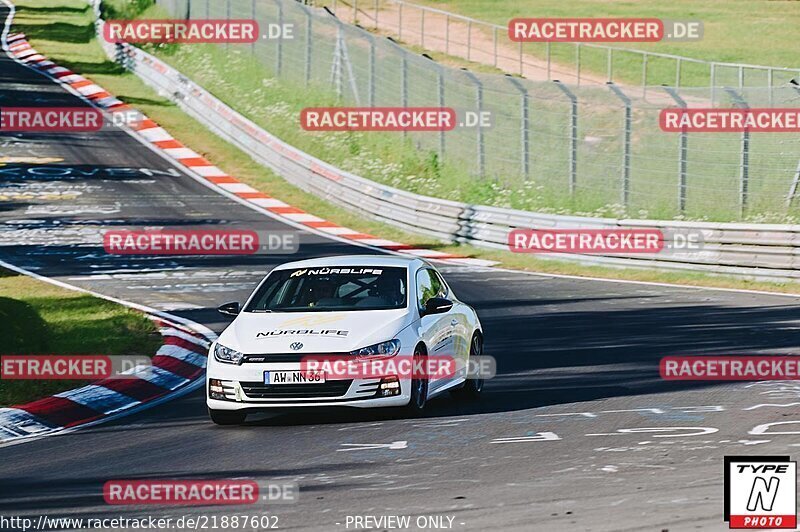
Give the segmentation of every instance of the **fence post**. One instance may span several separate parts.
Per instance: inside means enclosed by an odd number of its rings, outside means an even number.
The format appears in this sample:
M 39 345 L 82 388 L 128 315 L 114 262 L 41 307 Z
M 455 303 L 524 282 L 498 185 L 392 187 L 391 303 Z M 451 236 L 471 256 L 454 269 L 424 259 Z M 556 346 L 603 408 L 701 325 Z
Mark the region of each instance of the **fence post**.
M 608 47 L 607 52 L 607 81 L 612 83 L 613 79 L 613 48 Z
M 282 73 L 282 57 L 283 45 L 282 43 L 283 39 L 279 38 L 276 43 L 277 47 L 276 68 L 276 76 L 280 77 Z M 275 0 L 275 3 L 278 9 L 278 21 L 279 27 L 283 27 L 283 8 L 281 0 Z
M 374 0 L 374 29 L 377 30 L 379 29 L 379 5 L 378 0 Z
M 404 49 L 401 52 L 401 106 L 405 108 L 408 107 L 408 63 L 407 54 Z M 408 130 L 403 130 L 403 136 L 406 137 L 408 136 Z
M 550 81 L 551 79 L 551 42 L 549 41 L 547 42 L 546 43 L 546 51 L 547 73 L 547 80 Z M 520 44 L 520 50 L 521 48 L 521 42 Z
M 577 82 L 576 84 L 579 88 L 580 84 L 580 80 L 581 60 L 581 44 L 577 42 L 576 47 L 576 78 Z
M 797 192 L 798 186 L 800 183 L 800 161 L 799 161 L 796 168 L 786 199 L 785 203 L 787 211 L 791 208 L 793 200 Z M 796 92 L 800 94 L 800 87 L 791 83 L 787 85 L 793 88 Z M 769 73 L 770 79 L 770 89 L 772 84 L 772 70 L 771 68 Z M 770 90 L 770 103 L 772 96 Z
M 448 13 L 445 17 L 445 24 L 446 22 L 445 31 L 445 54 L 449 56 L 449 36 L 450 18 Z
M 342 34 L 343 30 L 341 24 L 337 24 L 337 34 L 331 74 L 331 80 L 335 87 L 337 97 L 337 101 L 341 101 L 343 94 L 343 82 L 342 65 L 343 61 L 341 48 L 342 44 Z
M 424 48 L 425 46 L 424 42 L 425 43 L 424 39 L 425 35 L 425 13 L 426 11 L 423 7 L 421 10 L 420 34 L 421 42 L 421 47 Z
M 679 172 L 678 195 L 678 205 L 680 214 L 684 214 L 686 205 L 687 187 L 687 169 L 688 147 L 688 135 L 685 129 L 680 132 L 679 149 Z M 664 90 L 674 99 L 678 106 L 685 109 L 687 104 L 674 89 L 664 86 Z
M 520 104 L 520 118 L 521 126 L 520 130 L 521 136 L 521 161 L 523 173 L 526 180 L 530 178 L 530 158 L 529 154 L 530 150 L 529 133 L 529 106 L 528 91 L 520 81 L 507 74 L 507 78 L 514 87 L 519 91 L 521 96 Z
M 471 61 L 471 41 L 472 27 L 472 23 L 471 18 L 469 21 L 468 19 L 467 38 L 467 61 Z
M 479 174 L 482 178 L 485 174 L 485 150 L 484 133 L 482 127 L 476 127 L 477 135 L 476 143 L 477 153 L 477 162 Z M 480 115 L 483 109 L 483 86 L 480 80 L 471 72 L 465 69 L 462 69 L 466 76 L 472 80 L 476 88 L 476 97 L 477 111 Z
M 437 81 L 438 85 L 438 102 L 440 108 L 445 108 L 445 102 L 444 75 L 443 68 L 440 66 L 438 70 L 438 77 Z M 445 152 L 445 131 L 440 129 L 439 136 L 439 143 L 440 159 L 443 159 Z
M 710 72 L 711 94 L 711 105 L 713 108 L 715 104 L 716 86 L 716 63 L 712 62 L 710 66 Z
M 678 57 L 676 61 L 676 78 L 675 87 L 680 88 L 681 78 L 681 71 L 682 61 L 680 57 Z
M 646 97 L 648 69 L 648 54 L 643 52 L 642 59 L 642 80 L 643 98 Z
M 254 21 L 256 18 L 256 0 L 251 0 L 251 17 Z M 255 46 L 258 39 L 257 40 L 252 43 L 251 42 L 250 49 L 251 55 L 255 55 Z M 258 37 L 260 38 L 260 34 Z
M 609 88 L 623 103 L 625 107 L 623 139 L 624 137 L 623 152 L 623 160 L 621 180 L 621 201 L 623 206 L 627 209 L 629 205 L 630 179 L 631 132 L 632 124 L 631 100 L 614 83 L 608 83 Z
M 306 8 L 305 13 L 307 18 L 306 21 L 306 42 L 304 73 L 306 86 L 310 85 L 312 58 L 312 32 L 313 34 L 312 24 L 313 18 L 310 12 Z
M 375 106 L 375 77 L 376 55 L 376 48 L 375 37 L 367 32 L 363 32 L 369 42 L 369 63 L 368 86 L 368 104 L 371 108 Z
M 208 19 L 210 18 L 210 4 L 211 0 L 206 0 L 205 7 L 205 18 Z
M 444 76 L 444 71 L 443 67 L 434 61 L 430 56 L 424 54 L 422 55 L 433 62 L 434 67 L 437 71 L 437 90 L 438 108 L 445 108 Z M 445 152 L 445 131 L 441 129 L 439 131 L 439 153 L 440 161 L 443 157 Z
M 408 62 L 407 55 L 404 50 L 401 54 L 401 107 L 408 107 Z
M 493 65 L 496 69 L 498 62 L 498 30 L 496 26 L 493 26 Z
M 402 38 L 403 16 L 403 9 L 404 3 L 400 1 L 399 5 L 398 22 L 398 40 L 402 42 Z
M 791 207 L 792 203 L 797 191 L 798 185 L 800 182 L 800 161 L 799 161 L 793 178 L 790 187 L 789 192 L 786 199 L 786 206 L 787 210 Z
M 774 74 L 774 70 L 769 67 L 767 76 L 768 76 L 767 83 L 768 81 L 768 101 L 770 108 L 773 103 L 773 92 Z
M 519 73 L 522 77 L 524 74 L 524 69 L 523 50 L 523 46 L 521 40 L 518 44 L 519 60 Z
M 358 25 L 358 0 L 353 0 L 353 23 L 354 25 Z
M 225 14 L 226 12 L 225 19 L 230 21 L 231 17 L 231 0 L 225 0 Z M 225 46 L 226 51 L 230 48 L 230 44 L 226 41 Z
M 571 125 L 570 148 L 570 173 L 569 188 L 570 196 L 573 197 L 576 191 L 577 181 L 577 117 L 578 113 L 577 104 L 577 96 L 566 86 L 558 80 L 553 80 L 556 85 L 571 101 Z
M 749 149 L 750 133 L 746 128 L 742 133 L 741 142 L 740 172 L 739 195 L 740 217 L 744 217 L 748 206 L 749 166 Z M 731 96 L 736 106 L 742 109 L 748 109 L 749 107 L 745 100 L 736 91 L 729 87 L 725 87 L 725 91 Z

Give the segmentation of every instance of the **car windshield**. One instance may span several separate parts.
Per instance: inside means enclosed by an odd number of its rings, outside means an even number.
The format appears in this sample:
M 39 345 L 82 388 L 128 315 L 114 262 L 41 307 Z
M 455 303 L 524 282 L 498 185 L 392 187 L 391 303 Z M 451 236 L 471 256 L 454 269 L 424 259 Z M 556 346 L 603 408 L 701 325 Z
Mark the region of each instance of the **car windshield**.
M 244 312 L 306 312 L 329 311 L 351 311 L 397 309 L 406 307 L 406 285 L 407 269 L 398 267 L 369 267 L 351 266 L 349 267 L 328 267 L 281 270 L 273 272 L 261 286 Z

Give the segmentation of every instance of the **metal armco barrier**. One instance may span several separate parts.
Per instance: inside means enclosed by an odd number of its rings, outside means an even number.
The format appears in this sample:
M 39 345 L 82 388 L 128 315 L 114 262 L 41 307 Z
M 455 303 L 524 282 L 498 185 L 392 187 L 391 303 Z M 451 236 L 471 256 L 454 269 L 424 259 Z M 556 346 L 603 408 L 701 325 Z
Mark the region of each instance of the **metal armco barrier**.
M 281 141 L 219 100 L 175 69 L 149 54 L 133 46 L 102 43 L 109 57 L 122 63 L 149 85 L 178 104 L 183 110 L 217 134 L 247 153 L 255 160 L 279 174 L 289 182 L 336 205 L 412 232 L 436 237 L 444 241 L 467 243 L 487 248 L 507 249 L 508 232 L 516 228 L 552 229 L 557 228 L 609 229 L 618 228 L 659 229 L 665 231 L 696 231 L 702 234 L 704 245 L 700 251 L 672 251 L 651 255 L 616 255 L 612 256 L 553 254 L 549 257 L 625 267 L 644 267 L 737 275 L 760 279 L 800 279 L 800 225 L 715 223 L 598 218 L 553 215 L 462 203 L 418 195 L 380 184 L 341 170 Z M 97 32 L 102 35 L 102 20 L 97 21 Z

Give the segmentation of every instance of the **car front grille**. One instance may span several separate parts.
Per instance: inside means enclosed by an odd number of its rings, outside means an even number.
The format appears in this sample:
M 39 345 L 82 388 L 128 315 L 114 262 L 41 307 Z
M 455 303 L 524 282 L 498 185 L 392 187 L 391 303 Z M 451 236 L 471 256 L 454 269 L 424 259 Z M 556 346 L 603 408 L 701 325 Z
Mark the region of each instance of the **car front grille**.
M 349 355 L 345 353 L 327 353 L 323 354 L 319 353 L 271 353 L 269 354 L 244 354 L 242 360 L 242 364 L 253 363 L 300 363 L 303 359 L 308 357 L 321 358 L 345 358 Z
M 259 382 L 240 382 L 243 393 L 249 398 L 254 399 L 287 398 L 310 398 L 323 397 L 327 398 L 344 396 L 347 392 L 353 380 L 332 380 L 324 383 L 316 384 L 287 384 L 269 385 Z

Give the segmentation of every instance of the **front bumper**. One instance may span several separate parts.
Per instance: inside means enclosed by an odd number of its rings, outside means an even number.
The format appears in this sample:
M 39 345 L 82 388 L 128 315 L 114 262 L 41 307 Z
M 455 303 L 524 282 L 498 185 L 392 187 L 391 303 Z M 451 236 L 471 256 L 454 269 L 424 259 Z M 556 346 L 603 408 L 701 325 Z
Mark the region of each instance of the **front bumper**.
M 396 396 L 394 397 L 354 400 L 330 401 L 322 401 L 312 400 L 300 402 L 296 401 L 289 402 L 275 401 L 255 403 L 249 402 L 238 402 L 222 401 L 208 398 L 206 401 L 209 409 L 216 410 L 225 410 L 238 411 L 243 410 L 260 411 L 272 409 L 277 409 L 338 407 L 363 408 L 400 407 L 409 404 L 409 397 Z
M 226 364 L 214 360 L 212 353 L 208 366 L 205 389 L 207 406 L 215 410 L 260 410 L 272 408 L 311 407 L 348 407 L 365 408 L 403 406 L 410 402 L 411 379 L 399 379 L 400 394 L 386 397 L 379 395 L 382 379 L 378 377 L 372 378 L 340 380 L 329 380 L 323 384 L 292 384 L 264 385 L 264 372 L 269 371 L 297 371 L 301 369 L 299 363 L 249 363 L 240 365 Z M 210 384 L 212 380 L 222 388 L 222 392 L 217 391 L 212 398 Z

